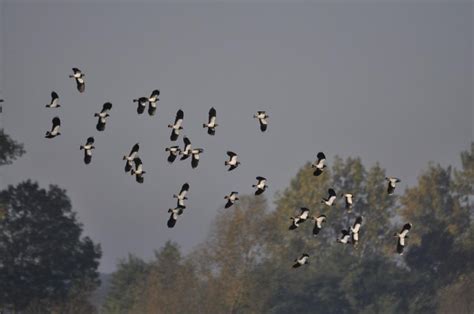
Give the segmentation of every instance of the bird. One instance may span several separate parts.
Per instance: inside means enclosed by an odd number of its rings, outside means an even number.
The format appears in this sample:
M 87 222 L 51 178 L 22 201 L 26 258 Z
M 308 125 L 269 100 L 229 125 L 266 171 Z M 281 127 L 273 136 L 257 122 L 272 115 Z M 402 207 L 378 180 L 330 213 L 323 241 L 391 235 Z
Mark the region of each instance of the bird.
M 224 199 L 227 199 L 227 204 L 226 202 L 225 208 L 230 208 L 238 199 L 239 201 L 238 192 L 234 191 L 233 190 L 230 194 L 225 196 Z
M 182 186 L 180 191 L 178 195 L 174 194 L 173 197 L 177 199 L 177 207 L 185 208 L 184 200 L 187 200 L 188 198 L 186 196 L 189 190 L 189 185 L 188 183 L 184 183 Z
M 312 219 L 315 222 L 313 230 L 313 236 L 317 236 L 322 228 L 322 224 L 326 222 L 326 215 L 320 215 L 318 216 L 313 216 Z
M 302 223 L 306 221 L 309 215 L 309 210 L 310 209 L 302 207 L 304 208 L 300 208 L 300 213 L 299 215 L 294 217 L 290 217 L 291 221 L 292 219 L 292 223 L 289 227 L 289 230 L 293 230 L 298 228 L 300 223 Z
M 204 152 L 204 149 L 200 148 L 195 148 L 197 149 L 192 149 L 191 152 L 192 157 L 191 164 L 192 168 L 196 168 L 198 166 L 200 158 L 200 154 Z
M 362 220 L 363 220 L 362 216 L 358 216 L 355 221 L 353 225 L 350 229 L 351 229 L 351 238 L 353 246 L 356 247 L 359 241 L 359 232 L 362 224 Z
M 105 102 L 107 103 L 104 103 L 102 109 L 100 113 L 95 113 L 94 116 L 99 118 L 96 126 L 96 128 L 99 131 L 104 131 L 106 123 L 106 118 L 110 116 L 109 111 L 111 110 L 112 106 L 113 105 L 109 102 Z
M 337 242 L 344 244 L 350 243 L 349 242 L 349 240 L 351 236 L 349 231 L 345 229 L 343 229 L 342 231 L 341 229 L 341 234 L 340 238 L 337 239 Z
M 316 168 L 313 174 L 314 176 L 318 176 L 322 174 L 323 170 L 327 167 L 325 163 L 326 163 L 326 158 L 324 153 L 323 152 L 319 152 L 317 155 L 317 160 L 315 161 L 311 164 L 312 168 Z
M 74 78 L 76 82 L 77 88 L 77 90 L 81 93 L 83 93 L 85 89 L 85 82 L 84 80 L 85 74 L 81 72 L 82 71 L 77 68 L 72 68 L 73 74 L 74 75 L 69 75 L 70 78 Z
M 294 260 L 295 264 L 293 264 L 292 268 L 297 268 L 301 266 L 309 263 L 308 258 L 309 260 L 309 255 L 305 253 L 303 253 L 302 256 L 297 259 Z
M 134 160 L 135 165 L 135 169 L 131 169 L 131 175 L 135 175 L 136 181 L 139 183 L 143 183 L 144 181 L 143 174 L 147 173 L 143 170 L 143 167 L 141 159 L 139 157 L 135 157 Z
M 207 133 L 212 136 L 216 135 L 215 134 L 215 129 L 218 125 L 216 122 L 216 111 L 214 107 L 213 107 L 209 110 L 208 117 L 208 121 L 207 125 L 206 123 L 203 124 L 203 128 L 208 128 Z
M 184 136 L 183 139 L 184 145 L 184 149 L 180 151 L 182 156 L 180 160 L 184 160 L 188 158 L 191 154 L 192 148 L 191 142 L 188 137 Z
M 95 149 L 94 142 L 94 137 L 90 137 L 88 138 L 87 139 L 86 144 L 80 146 L 80 150 L 84 150 L 84 162 L 85 164 L 89 164 L 91 161 L 92 153 L 92 149 Z
M 133 163 L 134 159 L 138 156 L 139 147 L 139 143 L 135 143 L 137 144 L 134 144 L 129 154 L 123 156 L 123 160 L 126 160 L 125 171 L 127 173 L 131 171 L 133 166 L 132 161 Z
M 184 117 L 184 113 L 181 109 L 177 111 L 174 124 L 169 124 L 168 127 L 172 129 L 171 133 L 170 138 L 171 141 L 175 141 L 178 139 L 180 131 L 181 130 L 183 129 L 182 124 Z
M 412 227 L 412 224 L 410 223 L 406 223 L 403 227 L 401 231 L 399 233 L 395 233 L 394 236 L 398 238 L 397 240 L 397 244 L 396 251 L 399 255 L 403 255 L 403 252 L 406 245 L 406 239 L 408 238 L 408 234 Z
M 173 163 L 177 157 L 181 152 L 180 148 L 177 146 L 172 146 L 165 148 L 165 151 L 170 153 L 167 159 L 169 163 Z
M 146 105 L 147 101 L 148 103 L 148 98 L 146 97 L 140 97 L 136 99 L 133 99 L 133 102 L 137 102 L 137 112 L 138 114 L 142 114 L 144 112 Z
M 59 131 L 61 123 L 59 117 L 54 117 L 52 120 L 52 126 L 51 131 L 47 131 L 45 137 L 48 138 L 53 138 L 61 134 Z
M 257 118 L 259 121 L 260 125 L 260 129 L 263 133 L 264 132 L 267 130 L 268 123 L 267 119 L 269 118 L 269 114 L 268 116 L 265 111 L 257 111 L 257 114 L 254 115 L 254 118 Z
M 169 221 L 168 219 L 167 224 L 168 228 L 173 228 L 175 225 L 179 216 L 184 212 L 184 208 L 182 207 L 177 207 L 173 209 L 170 208 L 168 211 L 170 214 Z
M 149 115 L 151 116 L 155 115 L 157 107 L 157 103 L 159 100 L 158 96 L 160 95 L 160 91 L 156 89 L 154 90 L 153 90 L 149 98 L 148 99 L 149 106 L 148 111 Z
M 396 183 L 401 182 L 401 180 L 395 177 L 386 177 L 385 180 L 388 181 L 387 191 L 388 195 L 392 195 L 394 193 L 396 185 Z
M 227 155 L 229 156 L 229 160 L 224 162 L 226 166 L 230 166 L 227 171 L 231 171 L 238 167 L 240 165 L 240 161 L 236 160 L 238 159 L 238 155 L 235 153 L 231 151 L 227 151 Z
M 336 193 L 333 188 L 329 188 L 328 191 L 328 197 L 326 198 L 322 198 L 321 203 L 325 204 L 329 206 L 330 206 L 334 205 L 336 198 Z
M 340 195 L 345 198 L 345 209 L 349 212 L 351 212 L 353 205 L 353 195 L 349 193 L 344 193 Z
M 52 91 L 51 94 L 51 99 L 50 103 L 45 106 L 48 108 L 55 108 L 60 107 L 59 101 L 59 97 L 57 93 L 54 91 Z
M 255 178 L 258 181 L 256 185 L 252 185 L 252 187 L 256 188 L 255 195 L 259 195 L 263 193 L 266 189 L 268 187 L 266 184 L 266 178 L 259 176 Z

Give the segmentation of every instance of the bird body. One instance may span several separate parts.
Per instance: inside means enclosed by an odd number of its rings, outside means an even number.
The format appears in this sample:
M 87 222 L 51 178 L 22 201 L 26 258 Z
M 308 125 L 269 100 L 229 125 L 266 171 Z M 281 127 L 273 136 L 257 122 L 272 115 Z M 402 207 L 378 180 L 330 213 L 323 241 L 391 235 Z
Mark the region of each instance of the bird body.
M 80 150 L 84 150 L 84 162 L 85 164 L 89 164 L 91 161 L 92 153 L 92 149 L 95 149 L 94 142 L 94 137 L 89 137 L 87 140 L 85 145 L 81 145 L 80 148 Z
M 203 128 L 208 128 L 208 134 L 211 135 L 215 135 L 215 129 L 218 125 L 216 122 L 216 111 L 214 107 L 212 107 L 209 111 L 208 117 L 208 121 L 207 125 L 206 123 L 203 124 Z
M 99 118 L 96 126 L 96 128 L 98 131 L 102 131 L 105 129 L 106 121 L 106 117 L 107 119 L 110 115 L 109 113 L 112 107 L 112 105 L 110 102 L 106 102 L 105 104 L 104 102 L 102 109 L 99 113 L 95 113 L 94 116 Z
M 192 147 L 191 142 L 188 137 L 184 136 L 183 140 L 184 144 L 184 147 L 182 151 L 181 149 L 181 156 L 182 154 L 181 160 L 185 160 L 186 159 L 191 155 Z
M 349 211 L 349 213 L 352 209 L 353 205 L 353 195 L 349 193 L 346 193 L 341 195 L 345 198 L 345 209 Z
M 170 134 L 170 139 L 171 141 L 175 141 L 178 139 L 180 132 L 183 128 L 182 125 L 184 117 L 184 113 L 180 108 L 176 114 L 176 116 L 174 124 L 169 124 L 168 127 L 172 129 L 171 136 Z
M 239 201 L 238 192 L 234 191 L 227 195 L 223 198 L 227 200 L 227 202 L 224 208 L 228 208 L 231 207 L 238 199 Z
M 131 175 L 135 175 L 136 181 L 139 183 L 143 183 L 144 181 L 143 175 L 147 172 L 143 170 L 143 167 L 142 162 L 140 158 L 141 157 L 135 157 L 134 160 L 135 165 L 135 169 L 131 169 Z
M 326 216 L 324 215 L 319 215 L 318 217 L 314 217 L 314 215 L 312 218 L 314 221 L 315 222 L 313 230 L 313 236 L 317 236 L 322 228 L 323 223 L 327 222 L 326 221 Z
M 189 185 L 188 183 L 184 183 L 182 186 L 180 191 L 179 194 L 172 195 L 174 196 L 172 197 L 177 199 L 177 207 L 185 208 L 185 206 L 184 201 L 188 199 L 186 196 L 189 190 Z
M 169 163 L 173 163 L 177 157 L 181 152 L 180 148 L 177 146 L 172 146 L 165 148 L 165 151 L 170 153 L 167 159 Z
M 336 191 L 335 193 L 334 189 L 330 188 L 329 190 L 328 188 L 328 197 L 326 198 L 322 198 L 321 202 L 324 204 L 326 204 L 328 206 L 333 206 L 335 204 L 336 196 Z
M 268 187 L 266 184 L 266 178 L 259 176 L 257 178 L 256 176 L 257 183 L 256 185 L 252 185 L 252 187 L 256 188 L 255 195 L 259 195 L 263 193 L 266 189 Z
M 53 138 L 59 135 L 61 135 L 61 133 L 59 132 L 61 124 L 59 117 L 54 117 L 52 120 L 52 126 L 51 131 L 47 131 L 45 137 L 48 138 Z
M 401 231 L 399 233 L 395 233 L 394 236 L 397 237 L 397 246 L 396 250 L 398 254 L 403 255 L 403 252 L 406 245 L 406 239 L 408 238 L 408 234 L 412 227 L 412 224 L 410 223 L 406 223 L 403 227 Z
M 57 93 L 54 91 L 52 91 L 51 94 L 51 99 L 50 103 L 46 105 L 46 107 L 51 108 L 56 108 L 60 107 L 59 101 L 59 97 Z
M 302 256 L 297 259 L 296 258 L 292 267 L 294 268 L 298 268 L 303 265 L 308 264 L 309 264 L 308 258 L 309 260 L 309 255 L 305 253 L 303 253 Z
M 74 78 L 76 82 L 76 86 L 78 91 L 81 93 L 83 93 L 85 89 L 85 83 L 84 79 L 85 75 L 82 71 L 77 68 L 72 68 L 73 74 L 74 75 L 69 75 L 70 78 Z
M 198 149 L 192 149 L 191 152 L 192 157 L 191 164 L 192 168 L 196 168 L 198 166 L 200 158 L 200 154 L 205 150 L 201 148 L 196 148 Z
M 317 160 L 315 161 L 311 164 L 312 168 L 316 168 L 313 174 L 314 176 L 318 176 L 321 175 L 324 170 L 327 166 L 326 165 L 326 158 L 323 152 L 319 152 L 317 155 Z
M 132 162 L 134 162 L 134 160 L 138 155 L 139 147 L 139 143 L 136 143 L 132 148 L 129 154 L 123 156 L 123 160 L 126 160 L 125 171 L 125 172 L 129 172 L 131 171 L 133 166 Z
M 169 221 L 168 219 L 167 224 L 168 228 L 173 228 L 175 225 L 179 216 L 183 213 L 185 208 L 183 207 L 177 207 L 173 209 L 170 208 L 168 211 L 170 214 Z
M 227 155 L 229 156 L 229 160 L 224 162 L 226 166 L 230 166 L 227 171 L 231 171 L 238 167 L 240 165 L 240 161 L 238 161 L 238 155 L 235 153 L 231 151 L 227 151 Z
M 394 193 L 395 189 L 397 183 L 401 182 L 401 180 L 395 177 L 386 177 L 385 180 L 388 181 L 387 192 L 388 195 L 392 195 Z
M 267 130 L 268 122 L 269 115 L 267 115 L 265 111 L 257 111 L 257 114 L 254 115 L 254 118 L 256 118 L 259 120 L 260 128 L 261 131 L 264 132 Z
M 337 239 L 337 242 L 344 244 L 345 244 L 349 243 L 350 237 L 350 232 L 348 230 L 344 229 L 342 231 L 341 229 L 341 234 L 340 238 Z
M 148 111 L 149 115 L 151 116 L 155 115 L 157 107 L 157 103 L 159 100 L 160 91 L 156 89 L 157 90 L 153 90 L 152 93 L 148 99 L 149 106 Z
M 300 208 L 300 214 L 296 216 L 289 218 L 292 220 L 292 224 L 290 225 L 289 230 L 293 230 L 299 227 L 299 224 L 305 222 L 307 219 L 309 215 L 309 209 L 307 208 Z

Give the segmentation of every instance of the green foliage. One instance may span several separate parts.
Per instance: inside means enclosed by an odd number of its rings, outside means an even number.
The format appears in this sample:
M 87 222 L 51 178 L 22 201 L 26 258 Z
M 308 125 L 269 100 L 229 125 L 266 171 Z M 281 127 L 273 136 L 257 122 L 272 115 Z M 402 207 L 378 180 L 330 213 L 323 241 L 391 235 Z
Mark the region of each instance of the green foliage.
M 98 261 L 101 255 L 100 247 L 92 242 L 88 237 L 81 238 L 82 226 L 77 221 L 65 191 L 56 186 L 51 185 L 48 190 L 40 189 L 37 183 L 26 181 L 15 186 L 10 186 L 0 193 L 0 202 L 6 206 L 5 218 L 0 221 L 0 306 L 15 310 L 22 310 L 33 303 L 44 304 L 48 310 L 54 305 L 62 303 L 70 297 L 77 287 L 87 282 L 91 289 L 98 284 L 97 273 Z

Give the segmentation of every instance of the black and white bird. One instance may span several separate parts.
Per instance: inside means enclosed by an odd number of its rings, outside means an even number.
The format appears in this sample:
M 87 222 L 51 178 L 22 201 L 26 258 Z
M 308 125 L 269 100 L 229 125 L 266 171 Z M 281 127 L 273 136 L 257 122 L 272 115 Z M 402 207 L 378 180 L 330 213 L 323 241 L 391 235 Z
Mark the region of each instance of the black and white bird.
M 216 122 L 216 111 L 214 107 L 212 107 L 209 111 L 208 117 L 208 121 L 207 125 L 206 123 L 203 124 L 203 128 L 208 128 L 207 133 L 212 136 L 215 135 L 215 129 L 218 125 Z
M 225 196 L 224 199 L 228 200 L 227 201 L 225 208 L 230 208 L 238 199 L 239 201 L 238 192 L 234 191 L 233 190 L 230 194 Z
M 97 113 L 94 114 L 95 117 L 98 117 L 98 121 L 96 127 L 96 128 L 98 131 L 102 131 L 105 129 L 106 121 L 106 120 L 110 115 L 109 113 L 112 107 L 112 104 L 109 102 L 107 102 L 103 104 L 103 106 L 101 112 Z
M 182 207 L 177 207 L 173 209 L 170 208 L 168 211 L 170 214 L 170 216 L 167 222 L 168 229 L 169 228 L 173 228 L 175 225 L 179 216 L 184 212 L 184 208 Z
M 394 193 L 396 186 L 397 183 L 401 182 L 401 180 L 395 177 L 386 177 L 385 180 L 388 181 L 387 191 L 388 195 L 392 195 Z
M 305 253 L 303 253 L 301 257 L 300 257 L 294 261 L 296 263 L 291 267 L 296 268 L 297 268 L 301 266 L 309 263 L 308 258 L 309 260 L 309 255 Z
M 349 231 L 345 229 L 344 228 L 341 232 L 340 238 L 337 239 L 337 242 L 344 244 L 348 244 L 351 237 L 351 235 Z
M 192 147 L 191 142 L 188 137 L 184 136 L 183 139 L 184 147 L 182 151 L 181 149 L 181 154 L 182 156 L 180 160 L 184 160 L 188 158 L 191 154 L 192 150 Z
M 266 184 L 266 178 L 259 176 L 257 178 L 256 176 L 257 183 L 256 185 L 252 185 L 252 187 L 256 188 L 255 195 L 259 195 L 263 193 L 266 189 L 268 187 Z
M 81 145 L 80 148 L 80 150 L 84 150 L 84 162 L 85 164 L 89 164 L 91 161 L 92 153 L 92 149 L 95 149 L 94 142 L 94 137 L 89 137 L 87 140 L 85 145 Z
M 135 158 L 138 157 L 139 147 L 139 143 L 136 143 L 132 148 L 129 154 L 123 156 L 123 160 L 126 160 L 125 171 L 127 173 L 131 171 L 133 167 L 133 163 Z
M 229 160 L 224 162 L 226 166 L 230 166 L 227 171 L 231 171 L 238 167 L 240 165 L 240 161 L 238 161 L 238 155 L 235 153 L 231 151 L 227 151 L 227 155 L 229 156 Z
M 54 117 L 52 120 L 52 126 L 51 131 L 47 131 L 45 137 L 48 138 L 53 138 L 62 134 L 59 132 L 61 123 L 59 117 Z
M 326 158 L 324 153 L 323 152 L 319 152 L 317 155 L 317 160 L 315 161 L 311 164 L 312 168 L 316 168 L 314 172 L 313 173 L 314 176 L 318 176 L 322 174 L 325 168 L 327 167 L 326 162 Z
M 140 157 L 135 157 L 134 160 L 135 165 L 135 169 L 131 169 L 131 175 L 135 175 L 136 181 L 139 183 L 143 183 L 144 181 L 143 175 L 146 173 L 143 169 L 142 161 L 141 161 Z
M 148 103 L 148 98 L 146 97 L 140 97 L 136 99 L 132 99 L 134 100 L 132 101 L 137 103 L 137 112 L 138 114 L 142 114 L 144 112 L 146 105 L 147 101 Z
M 357 247 L 359 240 L 359 232 L 362 224 L 362 220 L 363 220 L 362 216 L 358 216 L 355 221 L 352 227 L 351 228 L 351 237 L 352 243 L 354 247 Z
M 289 218 L 292 220 L 292 224 L 289 226 L 289 230 L 293 230 L 298 228 L 300 224 L 306 221 L 309 215 L 309 209 L 304 207 L 299 209 L 300 211 L 299 215 L 292 217 Z
M 54 91 L 52 91 L 51 94 L 51 99 L 50 103 L 45 106 L 48 108 L 56 108 L 60 107 L 59 101 L 59 97 L 57 93 Z
M 177 157 L 180 153 L 181 151 L 179 147 L 177 146 L 172 146 L 165 148 L 165 151 L 169 153 L 167 160 L 169 163 L 173 163 Z
M 177 207 L 185 208 L 185 206 L 184 201 L 188 199 L 186 196 L 189 190 L 189 185 L 188 183 L 184 183 L 182 186 L 180 191 L 178 195 L 174 194 L 173 197 L 177 199 Z
M 200 154 L 204 152 L 204 149 L 201 148 L 191 149 L 192 158 L 191 163 L 192 168 L 196 168 L 198 166 L 200 158 Z
M 70 78 L 74 78 L 76 82 L 77 90 L 81 93 L 83 93 L 85 89 L 85 82 L 84 80 L 85 74 L 81 72 L 82 71 L 77 68 L 72 68 L 73 74 L 74 75 L 69 75 Z
M 257 118 L 259 121 L 260 125 L 260 129 L 263 133 L 264 132 L 267 130 L 268 122 L 269 115 L 267 115 L 265 111 L 257 111 L 257 114 L 254 115 L 254 118 Z
M 345 200 L 345 209 L 349 212 L 351 212 L 353 205 L 353 195 L 350 193 L 346 193 L 341 195 Z
M 326 221 L 326 215 L 319 215 L 318 217 L 314 216 L 313 215 L 312 220 L 314 220 L 313 236 L 317 236 L 321 230 L 323 225 Z
M 337 195 L 336 197 L 336 193 L 333 188 L 329 188 L 328 191 L 328 197 L 326 198 L 322 198 L 321 203 L 326 204 L 328 206 L 334 206 Z
M 406 245 L 406 239 L 408 238 L 408 234 L 412 227 L 412 224 L 410 223 L 406 223 L 403 227 L 401 231 L 399 233 L 395 233 L 394 236 L 398 238 L 397 241 L 397 245 L 396 250 L 398 254 L 403 255 L 403 252 Z
M 169 124 L 168 127 L 172 129 L 170 137 L 171 142 L 172 141 L 176 141 L 178 138 L 181 130 L 183 129 L 182 125 L 184 117 L 184 113 L 181 109 L 177 111 L 174 124 Z
M 157 103 L 159 100 L 160 91 L 156 89 L 157 90 L 153 90 L 152 93 L 148 99 L 149 106 L 148 111 L 149 115 L 151 116 L 155 115 L 157 107 Z

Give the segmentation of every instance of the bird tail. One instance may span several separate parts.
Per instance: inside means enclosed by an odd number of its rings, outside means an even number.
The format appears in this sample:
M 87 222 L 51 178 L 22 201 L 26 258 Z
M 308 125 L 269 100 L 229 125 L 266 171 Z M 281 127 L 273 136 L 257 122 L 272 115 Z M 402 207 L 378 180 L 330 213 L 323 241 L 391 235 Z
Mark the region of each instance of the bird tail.
M 126 160 L 127 158 L 128 157 L 124 155 L 123 158 L 123 160 Z
M 69 78 L 73 78 L 74 76 L 73 75 L 69 75 Z
M 138 102 L 138 99 L 133 99 L 133 102 Z
M 99 117 L 99 115 L 100 114 L 96 113 L 95 112 L 94 117 Z
M 80 147 L 80 150 L 84 149 L 84 146 L 82 144 Z
M 205 124 L 203 124 L 203 128 L 206 128 L 208 126 Z
M 134 175 L 135 174 L 135 170 L 133 168 L 131 171 L 131 175 Z

